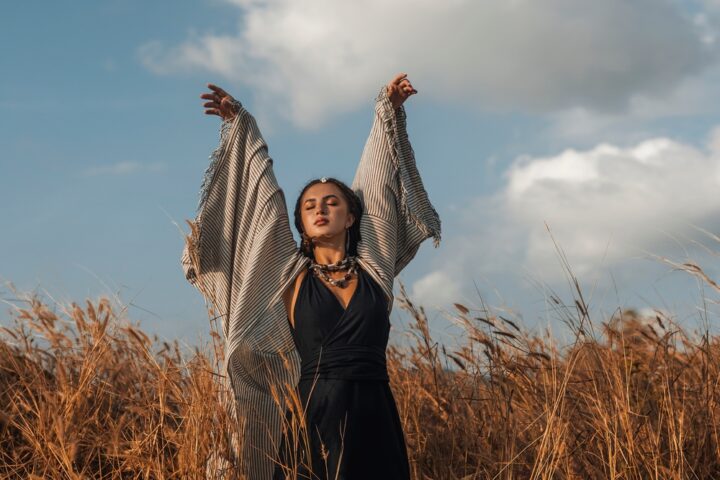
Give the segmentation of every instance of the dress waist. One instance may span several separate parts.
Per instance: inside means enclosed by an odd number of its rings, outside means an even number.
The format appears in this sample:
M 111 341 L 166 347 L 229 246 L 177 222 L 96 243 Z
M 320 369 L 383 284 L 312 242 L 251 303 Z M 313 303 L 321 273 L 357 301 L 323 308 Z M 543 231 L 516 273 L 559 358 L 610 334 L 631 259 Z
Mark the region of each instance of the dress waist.
M 302 362 L 300 380 L 311 380 L 315 378 L 326 378 L 356 380 L 380 380 L 389 381 L 386 362 L 385 348 L 373 345 L 340 345 L 319 348 L 312 357 Z

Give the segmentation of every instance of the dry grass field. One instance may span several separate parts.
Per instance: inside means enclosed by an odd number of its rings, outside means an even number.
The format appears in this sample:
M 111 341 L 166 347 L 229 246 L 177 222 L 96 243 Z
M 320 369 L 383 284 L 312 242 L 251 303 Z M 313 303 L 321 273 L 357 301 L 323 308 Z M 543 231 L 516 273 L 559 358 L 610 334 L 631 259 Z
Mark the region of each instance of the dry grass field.
M 455 321 L 465 330 L 456 349 L 449 350 L 432 339 L 424 310 L 411 302 L 401 285 L 398 304 L 411 318 L 407 333 L 414 339 L 410 348 L 391 346 L 387 352 L 391 382 L 405 431 L 414 479 L 657 479 L 720 478 L 719 409 L 720 349 L 718 338 L 705 332 L 691 334 L 662 313 L 650 318 L 619 310 L 609 319 L 591 319 L 579 287 L 566 305 L 554 294 L 550 299 L 576 339 L 562 346 L 548 334 L 530 334 L 523 325 L 485 309 L 478 311 L 456 304 Z M 224 407 L 229 394 L 221 375 L 222 341 L 215 333 L 209 346 L 188 352 L 150 337 L 116 314 L 107 299 L 68 307 L 50 306 L 31 296 L 19 295 L 0 335 L 0 477 L 5 478 L 205 478 L 218 472 L 217 465 L 224 465 L 226 478 L 236 478 L 231 437 L 235 425 Z M 717 290 L 717 285 L 693 264 L 682 266 Z

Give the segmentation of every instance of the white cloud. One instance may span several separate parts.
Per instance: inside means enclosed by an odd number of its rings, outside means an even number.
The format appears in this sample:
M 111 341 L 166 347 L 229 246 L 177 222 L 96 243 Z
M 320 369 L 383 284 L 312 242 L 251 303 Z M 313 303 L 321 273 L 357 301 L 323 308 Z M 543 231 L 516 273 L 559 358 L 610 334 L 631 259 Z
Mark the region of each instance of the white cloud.
M 153 172 L 166 171 L 167 165 L 162 162 L 144 163 L 132 161 L 123 161 L 114 164 L 95 166 L 87 168 L 81 172 L 81 176 L 114 175 L 124 175 L 142 172 Z
M 411 292 L 409 293 L 410 299 L 417 299 L 426 305 L 442 305 L 458 301 L 462 290 L 461 279 L 452 276 L 446 271 L 436 270 L 424 276 L 420 279 L 413 283 Z
M 419 92 L 437 101 L 476 105 L 482 108 L 544 112 L 580 107 L 609 112 L 621 110 L 634 95 L 660 96 L 669 93 L 680 81 L 710 65 L 707 22 L 698 22 L 670 2 L 654 0 L 608 0 L 601 2 L 590 0 L 499 0 L 479 2 L 468 0 L 437 1 L 415 0 L 353 2 L 333 0 L 233 0 L 243 12 L 236 35 L 198 35 L 175 47 L 152 41 L 140 49 L 140 56 L 147 67 L 160 74 L 195 68 L 223 76 L 233 86 L 245 85 L 253 88 L 263 109 L 274 109 L 303 127 L 315 127 L 331 116 L 367 103 L 370 95 L 399 70 L 408 72 Z
M 445 227 L 445 246 L 431 259 L 436 268 L 412 286 L 417 298 L 432 297 L 433 303 L 457 301 L 461 284 L 466 293 L 471 294 L 472 284 L 469 279 L 480 276 L 497 280 L 509 274 L 527 273 L 531 276 L 556 285 L 563 280 L 563 273 L 546 223 L 565 254 L 574 273 L 580 278 L 593 276 L 609 266 L 617 270 L 619 276 L 639 284 L 649 280 L 638 277 L 628 259 L 648 258 L 645 252 L 676 258 L 681 253 L 674 239 L 694 237 L 695 225 L 712 231 L 720 226 L 720 133 L 720 126 L 711 132 L 706 146 L 698 147 L 681 143 L 668 138 L 653 138 L 625 147 L 604 143 L 587 150 L 566 150 L 549 157 L 520 157 L 504 172 L 505 184 L 498 194 L 476 198 L 451 221 L 452 234 Z M 449 294 L 443 296 L 443 288 L 452 289 Z M 448 278 L 460 283 L 446 285 Z
M 584 142 L 593 142 L 600 138 L 611 139 L 617 142 L 635 142 L 650 136 L 653 121 L 660 119 L 686 119 L 693 116 L 717 114 L 717 106 L 720 102 L 720 65 L 715 65 L 699 75 L 689 76 L 681 81 L 673 91 L 664 96 L 654 96 L 643 94 L 634 95 L 629 99 L 627 108 L 623 111 L 613 112 L 601 112 L 585 107 L 575 107 L 551 113 L 547 116 L 549 123 L 547 135 L 561 144 Z
M 548 241 L 543 222 L 547 222 L 563 244 L 567 253 L 588 269 L 601 258 L 608 241 L 612 239 L 611 258 L 639 253 L 639 248 L 646 248 L 662 240 L 663 232 L 688 231 L 688 223 L 703 221 L 720 211 L 718 172 L 720 150 L 712 149 L 707 152 L 663 138 L 655 138 L 625 149 L 606 144 L 587 151 L 567 150 L 552 158 L 523 158 L 507 171 L 508 185 L 503 193 L 505 210 L 509 217 L 529 230 L 526 263 L 542 267 L 553 254 L 553 247 Z M 711 146 L 718 141 L 714 137 Z

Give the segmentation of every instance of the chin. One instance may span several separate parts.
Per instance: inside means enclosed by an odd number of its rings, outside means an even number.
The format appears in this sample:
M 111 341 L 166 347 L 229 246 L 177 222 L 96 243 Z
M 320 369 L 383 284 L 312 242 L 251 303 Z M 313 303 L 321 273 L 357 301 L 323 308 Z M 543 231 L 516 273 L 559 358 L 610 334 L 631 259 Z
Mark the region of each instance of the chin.
M 322 232 L 321 232 L 315 237 L 320 238 L 327 240 L 334 238 L 338 235 L 338 233 Z
M 314 236 L 321 237 L 332 237 L 337 235 L 341 232 L 337 229 L 333 230 L 328 224 L 321 226 L 313 226 L 312 232 L 314 233 Z
M 315 233 L 314 237 L 319 238 L 326 239 L 331 239 L 335 237 L 336 237 L 342 233 L 342 231 L 331 231 L 327 229 L 322 228 L 320 229 L 316 229 L 314 233 Z

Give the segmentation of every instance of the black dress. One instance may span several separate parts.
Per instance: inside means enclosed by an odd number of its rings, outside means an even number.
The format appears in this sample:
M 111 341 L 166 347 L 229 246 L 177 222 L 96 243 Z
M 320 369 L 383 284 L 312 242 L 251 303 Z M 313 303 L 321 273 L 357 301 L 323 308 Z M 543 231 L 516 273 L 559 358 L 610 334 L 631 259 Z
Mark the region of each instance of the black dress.
M 302 280 L 294 308 L 295 328 L 291 330 L 301 359 L 301 376 L 296 390 L 304 407 L 309 443 L 310 459 L 305 453 L 308 449 L 302 438 L 299 445 L 292 445 L 284 432 L 281 441 L 278 460 L 285 466 L 297 465 L 297 477 L 283 472 L 281 465 L 276 465 L 273 480 L 296 479 L 330 480 L 375 479 L 409 480 L 409 465 L 403 432 L 395 401 L 388 382 L 385 351 L 388 343 L 390 326 L 386 298 L 377 283 L 358 266 L 358 281 L 356 289 L 346 309 L 324 283 L 309 270 Z M 290 422 L 293 416 L 288 408 L 285 421 Z M 328 460 L 322 459 L 323 446 Z

